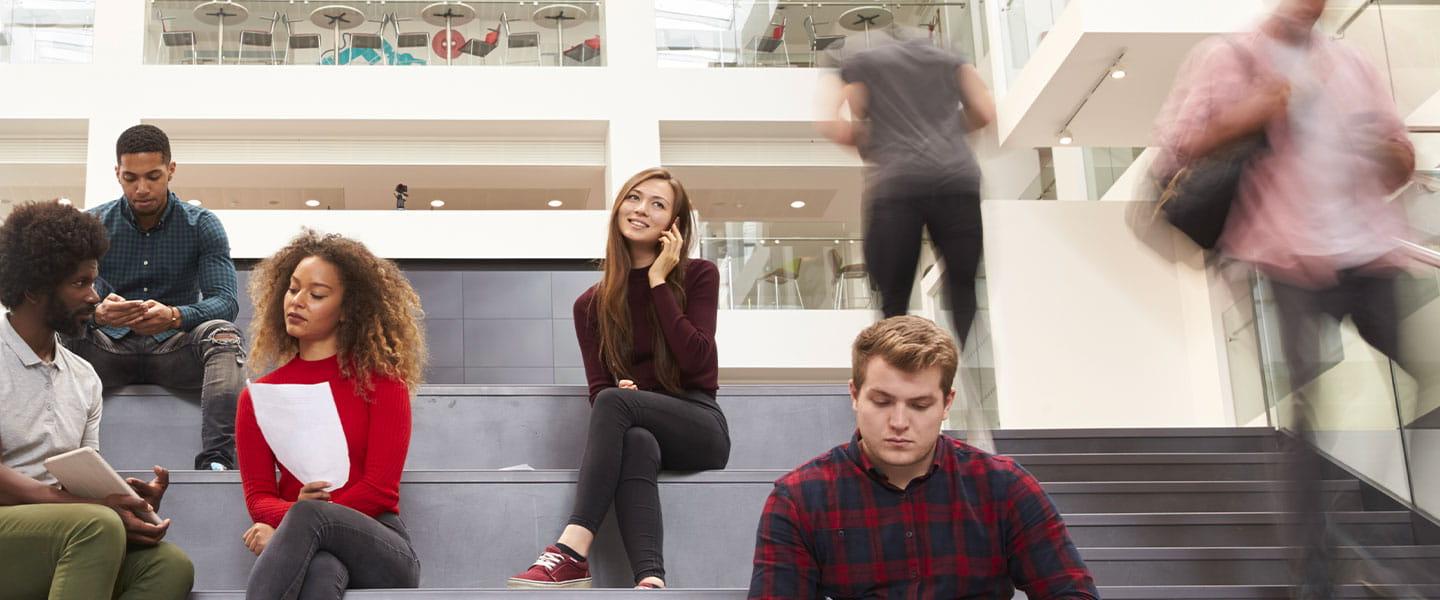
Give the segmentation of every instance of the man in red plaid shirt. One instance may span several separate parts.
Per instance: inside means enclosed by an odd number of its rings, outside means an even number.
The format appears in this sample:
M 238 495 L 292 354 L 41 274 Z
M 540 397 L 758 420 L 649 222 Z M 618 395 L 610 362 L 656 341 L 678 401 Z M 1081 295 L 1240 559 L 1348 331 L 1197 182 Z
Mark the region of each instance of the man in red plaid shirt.
M 753 599 L 872 598 L 941 599 L 1009 599 L 1017 586 L 1032 600 L 1098 600 L 1096 588 L 1057 511 L 1034 477 L 1008 458 L 991 455 L 940 433 L 941 424 L 956 395 L 951 386 L 958 366 L 958 350 L 949 335 L 933 323 L 920 317 L 902 316 L 886 319 L 862 331 L 853 345 L 851 393 L 858 431 L 852 440 L 808 462 L 777 481 L 760 520 L 749 597 Z

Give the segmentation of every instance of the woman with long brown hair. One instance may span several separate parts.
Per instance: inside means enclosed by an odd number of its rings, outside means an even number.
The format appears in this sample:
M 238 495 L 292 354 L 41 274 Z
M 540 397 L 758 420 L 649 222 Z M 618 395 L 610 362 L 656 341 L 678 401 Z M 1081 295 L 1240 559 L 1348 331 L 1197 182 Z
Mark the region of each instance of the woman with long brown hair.
M 421 382 L 426 356 L 419 297 L 395 264 L 372 254 L 362 243 L 336 235 L 322 235 L 307 230 L 257 268 L 250 283 L 254 305 L 252 365 L 257 372 L 279 365 L 257 383 L 304 385 L 327 384 L 344 436 L 350 466 L 347 481 L 337 488 L 326 481 L 300 481 L 277 457 L 258 417 L 249 388 L 240 396 L 236 422 L 236 444 L 246 504 L 254 525 L 242 535 L 245 546 L 258 556 L 247 586 L 247 599 L 341 598 L 346 588 L 418 588 L 420 567 L 399 514 L 399 486 L 411 435 L 411 396 Z
M 575 509 L 556 543 L 546 548 L 530 568 L 508 580 L 509 588 L 562 588 L 591 587 L 587 553 L 612 502 L 637 587 L 663 589 L 662 524 L 656 475 L 662 469 L 694 471 L 723 468 L 728 461 L 730 446 L 727 422 L 716 401 L 718 372 L 715 336 L 719 276 L 714 263 L 688 257 L 694 226 L 690 203 L 682 184 L 663 168 L 649 168 L 625 183 L 613 206 L 601 281 L 582 294 L 574 304 L 575 325 L 588 380 L 592 411 L 585 454 L 580 468 Z

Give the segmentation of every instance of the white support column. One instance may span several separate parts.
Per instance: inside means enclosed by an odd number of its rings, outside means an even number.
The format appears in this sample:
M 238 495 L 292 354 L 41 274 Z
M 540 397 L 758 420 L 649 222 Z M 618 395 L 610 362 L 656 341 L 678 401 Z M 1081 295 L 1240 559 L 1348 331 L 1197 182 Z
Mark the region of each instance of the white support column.
M 115 146 L 119 135 L 126 129 L 139 123 L 139 116 L 123 116 L 115 114 L 92 117 L 88 123 L 87 142 L 85 196 L 83 207 L 93 207 L 119 197 L 122 193 L 114 171 L 116 163 Z
M 658 61 L 655 46 L 655 3 L 648 1 L 610 2 L 605 3 L 605 36 L 607 69 L 622 68 L 633 86 L 618 86 L 619 94 L 634 96 L 634 102 L 617 105 L 620 109 L 611 115 L 607 137 L 606 205 L 613 201 L 619 187 L 637 171 L 661 165 L 659 122 L 645 99 L 651 86 L 665 86 L 658 74 Z
M 659 120 L 653 116 L 638 114 L 616 115 L 610 121 L 607 136 L 606 205 L 613 201 L 621 186 L 634 174 L 644 169 L 661 165 Z
M 89 71 L 89 88 L 95 95 L 96 106 L 106 106 L 105 110 L 93 113 L 88 121 L 85 195 L 83 207 L 91 207 L 119 197 L 121 192 L 114 173 L 116 161 L 114 151 L 117 138 L 127 128 L 139 123 L 141 116 L 134 108 L 155 100 L 165 90 L 137 88 L 125 75 L 134 73 L 144 60 L 145 35 L 148 2 L 95 2 L 92 67 Z
M 1088 173 L 1085 165 L 1083 148 L 1073 147 L 1053 147 L 1052 152 L 1055 176 L 1057 199 L 1064 201 L 1081 201 L 1090 199 L 1088 180 Z
M 94 2 L 93 64 L 97 67 L 96 72 L 102 74 L 109 70 L 102 67 L 112 66 L 124 68 L 119 70 L 129 71 L 136 65 L 143 64 L 146 39 L 145 30 L 148 19 L 148 2 Z
M 627 71 L 640 67 L 657 68 L 654 1 L 605 2 L 604 27 L 605 62 L 607 66 L 624 66 Z

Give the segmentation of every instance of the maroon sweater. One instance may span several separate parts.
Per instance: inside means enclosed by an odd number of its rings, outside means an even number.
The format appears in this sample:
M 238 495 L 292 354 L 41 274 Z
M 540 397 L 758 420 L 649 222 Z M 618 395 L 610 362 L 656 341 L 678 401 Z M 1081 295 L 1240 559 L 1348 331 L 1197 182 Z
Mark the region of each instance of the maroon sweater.
M 623 377 L 633 380 L 639 389 L 664 392 L 655 374 L 653 332 L 649 313 L 653 307 L 668 347 L 680 371 L 682 389 L 703 391 L 713 397 L 718 387 L 718 364 L 715 337 L 717 314 L 719 272 L 713 263 L 698 258 L 687 262 L 684 283 L 686 305 L 683 312 L 676 296 L 666 284 L 651 288 L 648 281 L 648 268 L 633 269 L 628 276 L 627 300 L 629 304 L 633 337 L 630 372 Z M 598 392 L 617 385 L 618 377 L 604 366 L 600 353 L 597 307 L 594 303 L 596 288 L 592 286 L 578 297 L 574 305 L 574 321 L 584 363 L 592 404 Z

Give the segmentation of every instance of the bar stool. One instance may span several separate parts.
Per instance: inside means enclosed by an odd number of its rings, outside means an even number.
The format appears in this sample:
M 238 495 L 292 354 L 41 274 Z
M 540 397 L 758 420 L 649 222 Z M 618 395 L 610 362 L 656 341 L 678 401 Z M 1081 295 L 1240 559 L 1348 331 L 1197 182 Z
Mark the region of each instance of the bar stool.
M 849 288 L 846 284 L 850 281 L 866 279 L 868 275 L 865 263 L 857 263 L 845 264 L 841 254 L 836 248 L 830 248 L 827 255 L 835 282 L 834 308 L 838 310 L 849 306 L 846 301 Z M 866 301 L 873 302 L 874 294 L 869 294 Z
M 194 65 L 197 60 L 196 35 L 193 30 L 172 31 L 168 29 L 168 23 L 175 20 L 175 17 L 167 17 L 157 12 L 156 18 L 161 24 L 162 31 L 161 40 L 161 53 L 166 54 L 166 49 L 188 47 L 189 54 L 184 61 Z
M 361 26 L 366 20 L 364 15 L 360 10 L 344 5 L 330 5 L 317 8 L 311 12 L 309 19 L 311 23 L 319 27 L 333 29 L 333 43 L 335 66 L 340 66 L 340 51 L 342 32 Z
M 781 302 L 781 288 L 787 284 L 793 290 L 798 304 L 797 308 L 803 309 L 805 305 L 798 283 L 799 272 L 801 263 L 799 257 L 788 261 L 777 268 L 761 276 L 759 282 L 771 284 L 774 293 L 773 298 L 774 308 L 783 308 Z M 757 301 L 759 294 L 759 288 L 757 288 Z
M 212 0 L 196 6 L 192 13 L 195 19 L 203 24 L 217 26 L 217 64 L 223 64 L 224 29 L 228 25 L 239 25 L 248 19 L 249 13 L 248 9 L 229 0 Z
M 556 46 L 557 66 L 563 66 L 564 50 L 564 25 L 566 21 L 584 21 L 589 19 L 589 13 L 584 9 L 578 6 L 567 4 L 553 4 L 536 9 L 531 16 L 532 21 L 541 27 L 557 29 L 557 42 Z
M 291 55 L 294 50 L 319 50 L 322 37 L 317 33 L 296 33 L 292 25 L 306 21 L 299 19 L 291 19 L 287 16 L 283 16 L 281 21 L 285 24 L 287 37 L 286 46 L 286 52 L 283 63 L 292 64 Z
M 768 30 L 765 35 L 756 36 L 753 43 L 755 56 L 755 65 L 760 65 L 759 54 L 764 53 L 773 56 L 777 50 L 783 50 L 785 61 L 785 66 L 792 66 L 788 50 L 788 46 L 785 42 L 784 37 L 788 28 L 788 19 L 782 18 L 779 24 L 772 23 L 768 24 Z
M 261 48 L 267 48 L 270 53 L 270 64 L 278 64 L 278 58 L 274 44 L 274 33 L 277 23 L 284 19 L 282 13 L 276 12 L 273 17 L 261 17 L 261 19 L 270 22 L 269 30 L 242 30 L 240 36 L 240 55 L 236 61 L 244 61 L 244 48 L 248 47 Z
M 510 50 L 514 48 L 536 48 L 535 56 L 537 67 L 541 62 L 541 53 L 539 43 L 539 32 L 532 31 L 528 32 L 514 32 L 509 25 L 512 20 L 502 11 L 500 23 L 500 28 L 506 43 L 506 51 L 502 56 L 502 64 L 508 64 L 510 56 Z
M 815 58 L 816 53 L 833 48 L 838 50 L 845 46 L 846 35 L 821 35 L 817 33 L 816 24 L 812 16 L 806 16 L 802 23 L 810 42 L 811 60 L 811 67 L 815 66 L 817 62 Z
M 462 26 L 474 20 L 476 16 L 476 12 L 473 7 L 463 3 L 446 1 L 434 3 L 425 7 L 422 12 L 422 20 L 431 25 L 444 28 L 443 37 L 438 41 L 432 43 L 432 50 L 436 50 L 445 57 L 447 66 L 453 64 L 453 59 L 460 54 L 464 36 L 455 36 L 454 27 Z
M 499 27 L 492 29 L 488 29 L 484 37 L 469 39 L 460 50 L 462 53 L 467 54 L 483 59 L 498 47 L 499 37 Z

